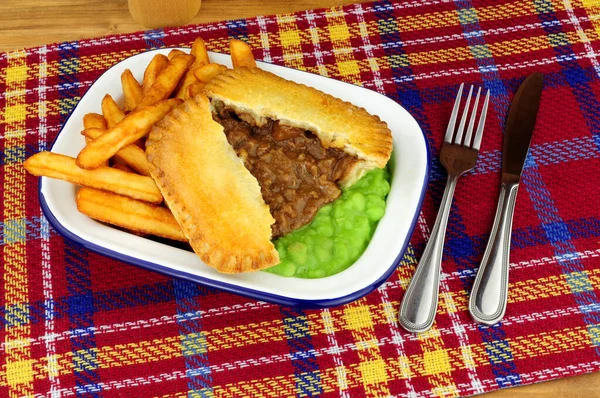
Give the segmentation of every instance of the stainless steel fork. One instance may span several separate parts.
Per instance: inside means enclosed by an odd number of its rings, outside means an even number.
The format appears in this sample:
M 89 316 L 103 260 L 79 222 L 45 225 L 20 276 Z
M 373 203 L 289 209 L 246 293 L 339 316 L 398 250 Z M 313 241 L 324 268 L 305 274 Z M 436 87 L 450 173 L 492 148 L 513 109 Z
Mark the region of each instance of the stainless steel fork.
M 482 108 L 476 133 L 473 138 L 473 130 L 480 100 L 481 88 L 478 89 L 466 133 L 463 135 L 468 114 L 474 86 L 470 88 L 458 128 L 455 133 L 455 126 L 463 92 L 464 82 L 460 87 L 456 98 L 440 154 L 440 161 L 448 173 L 447 184 L 441 202 L 439 211 L 429 240 L 409 286 L 402 300 L 399 315 L 399 322 L 407 330 L 413 332 L 424 332 L 432 326 L 437 311 L 442 254 L 448 217 L 457 181 L 460 176 L 474 167 L 477 159 L 483 133 L 489 100 L 489 89 L 486 95 Z

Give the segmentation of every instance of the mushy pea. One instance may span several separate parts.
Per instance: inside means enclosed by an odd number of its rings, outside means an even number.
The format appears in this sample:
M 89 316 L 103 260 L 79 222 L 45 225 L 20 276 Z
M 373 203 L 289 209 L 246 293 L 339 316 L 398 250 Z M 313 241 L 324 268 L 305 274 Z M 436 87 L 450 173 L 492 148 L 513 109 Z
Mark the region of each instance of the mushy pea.
M 275 241 L 275 246 L 279 254 L 281 262 L 277 265 L 264 271 L 284 276 L 303 278 L 319 278 L 329 276 L 343 271 L 356 261 L 366 249 L 378 222 L 384 214 L 386 204 L 385 199 L 390 189 L 388 169 L 376 169 L 369 172 L 352 186 L 342 191 L 341 196 L 333 202 L 321 208 L 311 223 Z

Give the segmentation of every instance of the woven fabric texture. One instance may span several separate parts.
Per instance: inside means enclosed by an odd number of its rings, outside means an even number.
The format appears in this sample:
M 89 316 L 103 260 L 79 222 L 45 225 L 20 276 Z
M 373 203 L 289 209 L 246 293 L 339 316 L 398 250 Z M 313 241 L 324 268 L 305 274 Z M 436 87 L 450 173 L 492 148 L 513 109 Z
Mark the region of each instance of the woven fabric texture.
M 381 2 L 83 40 L 0 54 L 0 396 L 242 397 L 247 396 L 462 396 L 600 370 L 600 2 L 593 0 L 480 1 L 412 0 Z M 312 72 L 376 90 L 401 104 L 416 118 L 427 137 L 432 153 L 431 177 L 420 218 L 406 253 L 393 275 L 375 292 L 344 306 L 320 310 L 295 309 L 253 300 L 127 265 L 89 251 L 61 237 L 44 218 L 38 199 L 38 179 L 24 172 L 23 161 L 32 154 L 49 147 L 75 105 L 97 77 L 117 61 L 150 48 L 188 45 L 200 35 L 212 51 L 227 52 L 230 37 L 249 41 L 257 59 Z M 446 180 L 437 157 L 459 83 L 463 82 L 491 89 L 490 112 L 477 166 L 459 181 L 451 214 L 445 248 L 439 307 L 434 328 L 423 334 L 406 333 L 397 323 L 398 307 L 432 227 Z M 467 310 L 468 295 L 491 228 L 500 184 L 502 133 L 511 99 L 524 77 L 535 71 L 544 72 L 545 82 L 539 114 L 517 201 L 512 240 L 509 303 L 505 320 L 491 328 L 472 323 Z

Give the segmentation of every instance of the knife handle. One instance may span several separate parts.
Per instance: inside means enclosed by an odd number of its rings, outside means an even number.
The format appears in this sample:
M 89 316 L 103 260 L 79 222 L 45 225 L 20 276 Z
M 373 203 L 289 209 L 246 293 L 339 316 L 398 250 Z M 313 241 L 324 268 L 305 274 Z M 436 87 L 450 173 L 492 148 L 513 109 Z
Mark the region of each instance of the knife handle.
M 447 222 L 458 177 L 457 175 L 449 175 L 447 184 L 440 204 L 440 208 L 433 227 L 430 237 L 407 290 L 402 300 L 399 312 L 399 323 L 407 330 L 415 333 L 427 331 L 433 325 L 438 305 L 439 287 L 442 258 Z
M 491 325 L 498 323 L 504 316 L 506 309 L 508 288 L 509 258 L 512 224 L 513 215 L 518 187 L 518 182 L 503 182 L 501 187 L 499 201 L 490 237 L 470 295 L 469 304 L 469 311 L 474 320 L 482 324 Z

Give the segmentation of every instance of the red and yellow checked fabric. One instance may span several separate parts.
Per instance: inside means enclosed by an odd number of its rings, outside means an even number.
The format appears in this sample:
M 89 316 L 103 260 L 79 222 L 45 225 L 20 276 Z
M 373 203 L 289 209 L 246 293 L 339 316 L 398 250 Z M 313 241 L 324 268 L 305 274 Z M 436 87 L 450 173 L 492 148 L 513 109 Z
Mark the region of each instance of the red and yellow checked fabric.
M 86 40 L 0 54 L 0 396 L 242 397 L 247 396 L 460 396 L 600 370 L 600 2 L 593 0 L 482 1 L 412 0 L 382 2 Z M 48 148 L 79 99 L 98 76 L 117 61 L 150 48 L 189 44 L 200 34 L 213 51 L 225 52 L 231 36 L 251 42 L 258 59 L 321 74 L 377 90 L 402 104 L 420 122 L 434 154 L 430 183 L 415 233 L 399 268 L 378 290 L 357 301 L 341 307 L 322 310 L 295 309 L 259 302 L 125 265 L 90 252 L 58 236 L 41 212 L 37 195 L 37 179 L 25 173 L 21 162 L 33 153 Z M 432 330 L 419 336 L 402 331 L 396 320 L 399 303 L 432 227 L 446 178 L 436 158 L 459 82 L 481 84 L 493 92 L 487 126 L 477 167 L 460 181 L 448 227 L 438 317 Z M 491 227 L 500 181 L 502 132 L 510 100 L 523 78 L 534 70 L 545 73 L 545 86 L 538 120 L 517 203 L 512 244 L 509 306 L 505 320 L 495 327 L 480 327 L 471 321 L 465 305 Z

